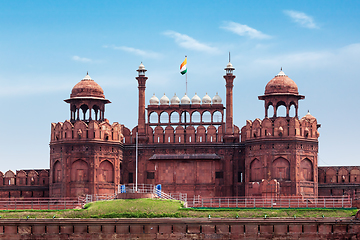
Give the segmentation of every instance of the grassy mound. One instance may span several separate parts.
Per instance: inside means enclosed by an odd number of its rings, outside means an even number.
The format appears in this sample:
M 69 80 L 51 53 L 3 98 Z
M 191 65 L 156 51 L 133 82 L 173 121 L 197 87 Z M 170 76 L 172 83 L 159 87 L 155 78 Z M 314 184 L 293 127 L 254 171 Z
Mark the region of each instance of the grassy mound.
M 260 209 L 228 209 L 224 208 L 220 209 L 209 209 L 205 208 L 199 209 L 194 209 L 182 208 L 182 203 L 178 201 L 167 200 L 139 199 L 126 199 L 128 200 L 118 199 L 120 200 L 103 201 L 95 202 L 85 205 L 84 209 L 64 210 L 24 210 L 0 211 L 1 218 L 54 218 L 52 217 L 61 218 L 162 218 L 166 217 L 179 218 L 206 218 L 210 215 L 214 218 L 262 218 L 266 215 L 269 217 L 295 217 L 299 218 L 320 217 L 350 217 L 355 215 L 358 209 Z

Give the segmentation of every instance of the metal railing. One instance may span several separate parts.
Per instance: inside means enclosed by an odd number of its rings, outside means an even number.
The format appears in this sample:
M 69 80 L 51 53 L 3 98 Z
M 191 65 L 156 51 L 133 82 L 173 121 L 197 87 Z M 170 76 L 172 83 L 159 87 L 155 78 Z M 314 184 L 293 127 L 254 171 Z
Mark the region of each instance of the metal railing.
M 319 197 L 305 198 L 300 196 L 286 197 L 266 198 L 268 197 L 254 197 L 250 198 L 232 197 L 208 198 L 201 198 L 199 195 L 191 199 L 188 199 L 187 203 L 187 207 L 196 207 L 219 208 L 352 208 L 352 200 L 349 196 L 337 197 Z
M 154 191 L 155 185 L 151 184 L 137 184 L 137 188 L 136 189 L 136 184 L 128 184 L 126 185 L 119 185 L 118 188 L 118 192 L 121 193 L 121 192 L 128 193 L 153 193 Z M 125 186 L 125 189 L 120 190 L 122 186 Z
M 78 198 L 0 198 L 0 210 L 56 210 L 73 209 L 78 207 L 82 207 L 83 203 L 82 199 Z
M 85 203 L 93 202 L 96 201 L 100 201 L 111 200 L 116 199 L 117 194 L 115 193 L 113 194 L 106 194 L 100 195 L 102 194 L 96 194 L 92 195 L 88 194 L 84 197 L 86 198 L 82 198 Z
M 157 198 L 166 199 L 177 200 L 185 202 L 187 201 L 187 194 L 185 193 L 166 193 L 156 187 L 159 185 L 147 184 L 137 184 L 137 186 L 134 184 L 128 184 L 126 185 L 120 185 L 118 186 L 118 190 L 119 194 L 124 193 L 147 193 L 152 194 L 152 197 Z

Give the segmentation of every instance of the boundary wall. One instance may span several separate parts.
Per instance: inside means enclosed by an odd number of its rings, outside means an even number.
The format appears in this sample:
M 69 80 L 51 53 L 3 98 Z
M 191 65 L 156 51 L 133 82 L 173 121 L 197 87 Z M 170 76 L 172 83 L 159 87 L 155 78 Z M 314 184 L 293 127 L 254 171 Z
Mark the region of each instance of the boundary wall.
M 280 219 L 275 218 L 269 219 L 219 219 L 215 218 L 209 219 L 189 218 L 185 219 L 163 218 L 157 219 L 27 219 L 0 219 L 0 239 L 270 239 L 274 238 L 281 239 L 360 239 L 360 221 L 353 218 L 332 218 L 292 219 L 294 218 Z

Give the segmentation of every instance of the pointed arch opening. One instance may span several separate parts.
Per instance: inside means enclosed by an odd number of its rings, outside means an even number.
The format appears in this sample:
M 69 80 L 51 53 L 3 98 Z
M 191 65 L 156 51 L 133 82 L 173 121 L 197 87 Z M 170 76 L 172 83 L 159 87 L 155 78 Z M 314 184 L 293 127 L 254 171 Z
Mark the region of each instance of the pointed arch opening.
M 149 123 L 158 123 L 158 114 L 155 112 L 151 112 L 149 116 Z
M 274 117 L 274 108 L 272 103 L 269 103 L 269 104 L 266 111 L 267 111 L 266 114 L 266 116 L 270 118 L 273 117 Z
M 101 162 L 99 166 L 99 181 L 102 182 L 113 183 L 114 181 L 114 169 L 112 163 L 111 163 L 107 160 L 105 160 Z
M 160 115 L 160 123 L 169 123 L 169 114 L 166 112 L 162 112 Z
M 71 181 L 74 182 L 87 182 L 88 180 L 88 164 L 83 160 L 79 159 L 74 162 L 71 167 Z
M 202 122 L 205 123 L 210 123 L 212 119 L 211 118 L 211 113 L 209 111 L 205 111 L 202 115 Z
M 300 166 L 300 180 L 305 181 L 313 181 L 313 167 L 312 163 L 309 159 L 305 158 L 305 159 L 301 161 Z
M 216 123 L 221 122 L 223 121 L 222 115 L 220 111 L 215 111 L 213 114 L 213 119 L 212 117 L 213 121 L 214 122 L 218 122 Z
M 287 116 L 287 112 L 286 105 L 283 101 L 281 101 L 277 103 L 276 110 L 276 117 L 285 117 Z
M 173 123 L 179 123 L 180 119 L 180 117 L 178 112 L 172 112 L 170 115 L 170 122 Z
M 197 111 L 196 111 L 192 113 L 191 117 L 191 121 L 194 123 L 199 123 L 201 120 L 201 116 L 199 112 Z
M 181 118 L 181 123 L 190 123 L 190 116 L 189 112 L 185 111 L 183 113 L 182 111 Z
M 62 181 L 62 172 L 61 163 L 58 161 L 57 160 L 53 166 L 53 183 L 57 183 Z
M 280 181 L 285 180 L 290 180 L 290 165 L 289 161 L 284 158 L 280 157 L 276 159 L 275 159 L 272 164 L 272 178 L 276 179 Z
M 250 167 L 250 181 L 252 182 L 261 181 L 263 178 L 262 166 L 261 162 L 257 159 L 255 159 L 251 162 Z
M 289 117 L 296 117 L 297 116 L 296 113 L 296 106 L 294 102 L 291 102 L 289 112 Z

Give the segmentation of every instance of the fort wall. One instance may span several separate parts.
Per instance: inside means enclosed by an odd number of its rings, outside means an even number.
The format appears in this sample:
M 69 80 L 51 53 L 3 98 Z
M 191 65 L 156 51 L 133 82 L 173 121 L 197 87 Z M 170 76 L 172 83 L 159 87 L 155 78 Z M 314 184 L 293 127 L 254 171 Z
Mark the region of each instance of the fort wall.
M 335 219 L 331 218 L 324 219 L 212 219 L 81 219 L 14 219 L 0 220 L 0 239 L 79 239 L 131 239 L 135 238 L 144 239 L 223 239 L 269 239 L 273 238 L 294 239 L 356 239 L 360 237 L 360 221 L 352 218 Z

